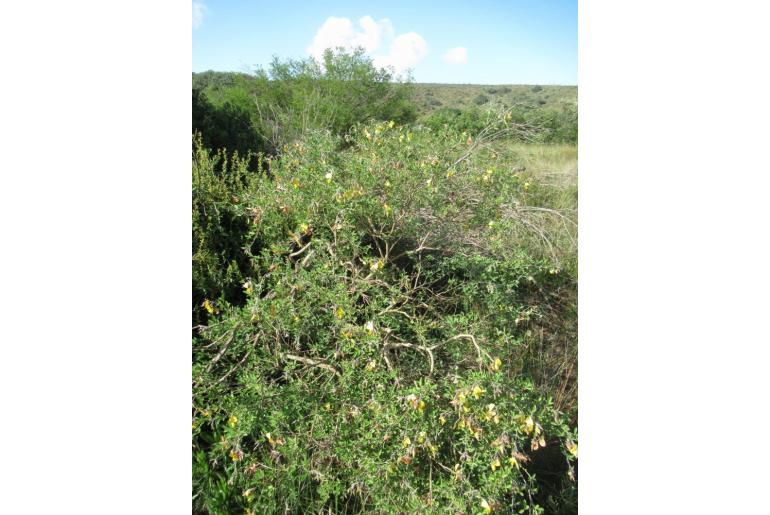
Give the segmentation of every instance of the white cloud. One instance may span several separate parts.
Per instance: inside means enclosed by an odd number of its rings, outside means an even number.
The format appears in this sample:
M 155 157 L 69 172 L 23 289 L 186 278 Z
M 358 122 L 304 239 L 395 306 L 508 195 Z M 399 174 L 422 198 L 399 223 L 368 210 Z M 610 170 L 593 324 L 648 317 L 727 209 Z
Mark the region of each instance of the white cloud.
M 428 49 L 426 41 L 418 33 L 411 32 L 397 36 L 390 47 L 388 54 L 374 58 L 374 64 L 379 67 L 386 67 L 391 66 L 395 69 L 396 73 L 402 73 L 418 64 L 427 55 Z
M 464 47 L 454 47 L 456 48 L 449 49 L 442 57 L 445 62 L 451 64 L 467 64 L 467 49 Z
M 361 46 L 373 59 L 377 67 L 392 66 L 397 73 L 402 73 L 417 64 L 424 58 L 428 51 L 426 42 L 419 34 L 412 32 L 399 35 L 394 38 L 395 31 L 391 22 L 387 18 L 377 21 L 368 15 L 359 19 L 356 26 L 349 18 L 339 17 L 329 17 L 317 31 L 311 44 L 306 50 L 312 56 L 320 62 L 326 49 L 340 47 L 350 50 Z
M 307 49 L 308 53 L 320 61 L 326 48 L 342 47 L 349 50 L 360 46 L 370 53 L 378 50 L 382 43 L 383 37 L 391 38 L 393 34 L 393 28 L 391 22 L 387 19 L 376 21 L 370 16 L 364 16 L 358 21 L 359 27 L 355 27 L 350 19 L 342 17 L 329 17 L 318 30 L 311 44 Z
M 198 28 L 202 24 L 203 18 L 207 10 L 206 5 L 202 1 L 192 0 L 192 28 Z

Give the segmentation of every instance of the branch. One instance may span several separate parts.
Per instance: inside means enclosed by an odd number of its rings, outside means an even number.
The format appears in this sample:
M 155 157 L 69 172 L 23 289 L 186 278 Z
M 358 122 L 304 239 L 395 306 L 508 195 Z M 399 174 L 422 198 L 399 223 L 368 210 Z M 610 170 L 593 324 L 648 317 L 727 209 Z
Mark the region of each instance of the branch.
M 341 374 L 336 368 L 328 364 L 308 358 L 290 354 L 282 354 L 285 359 L 296 361 L 312 366 L 318 367 L 328 371 L 339 377 Z

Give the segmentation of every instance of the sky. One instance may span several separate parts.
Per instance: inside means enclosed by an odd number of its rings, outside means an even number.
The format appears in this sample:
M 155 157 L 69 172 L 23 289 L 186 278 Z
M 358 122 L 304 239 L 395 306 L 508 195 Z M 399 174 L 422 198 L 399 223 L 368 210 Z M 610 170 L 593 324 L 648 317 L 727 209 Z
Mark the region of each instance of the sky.
M 306 58 L 320 55 L 326 47 L 364 47 L 377 66 L 392 66 L 399 75 L 411 70 L 414 81 L 443 83 L 577 85 L 577 0 L 548 0 L 404 1 L 372 2 L 346 0 L 332 1 L 192 0 L 192 71 L 199 72 L 208 70 L 248 72 L 268 65 L 274 56 L 282 58 Z

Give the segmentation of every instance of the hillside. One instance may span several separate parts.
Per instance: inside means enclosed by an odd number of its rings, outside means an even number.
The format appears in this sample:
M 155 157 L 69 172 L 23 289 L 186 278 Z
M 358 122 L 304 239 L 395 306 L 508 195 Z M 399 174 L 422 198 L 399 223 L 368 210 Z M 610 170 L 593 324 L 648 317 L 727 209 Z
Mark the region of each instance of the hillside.
M 424 115 L 443 107 L 461 109 L 473 106 L 498 107 L 511 107 L 517 105 L 550 108 L 567 104 L 576 105 L 578 86 L 505 85 L 445 84 L 423 83 L 415 83 L 415 101 L 420 110 L 420 114 Z

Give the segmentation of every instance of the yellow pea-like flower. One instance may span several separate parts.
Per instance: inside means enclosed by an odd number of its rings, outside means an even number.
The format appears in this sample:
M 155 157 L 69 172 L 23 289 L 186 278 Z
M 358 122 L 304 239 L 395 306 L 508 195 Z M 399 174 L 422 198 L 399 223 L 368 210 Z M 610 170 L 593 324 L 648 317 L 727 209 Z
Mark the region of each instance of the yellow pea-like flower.
M 207 299 L 205 299 L 202 305 L 202 306 L 209 314 L 213 314 L 216 312 L 216 308 L 214 306 L 212 302 Z
M 235 427 L 238 421 L 238 419 L 235 415 L 231 415 L 228 419 L 227 424 L 231 427 Z

